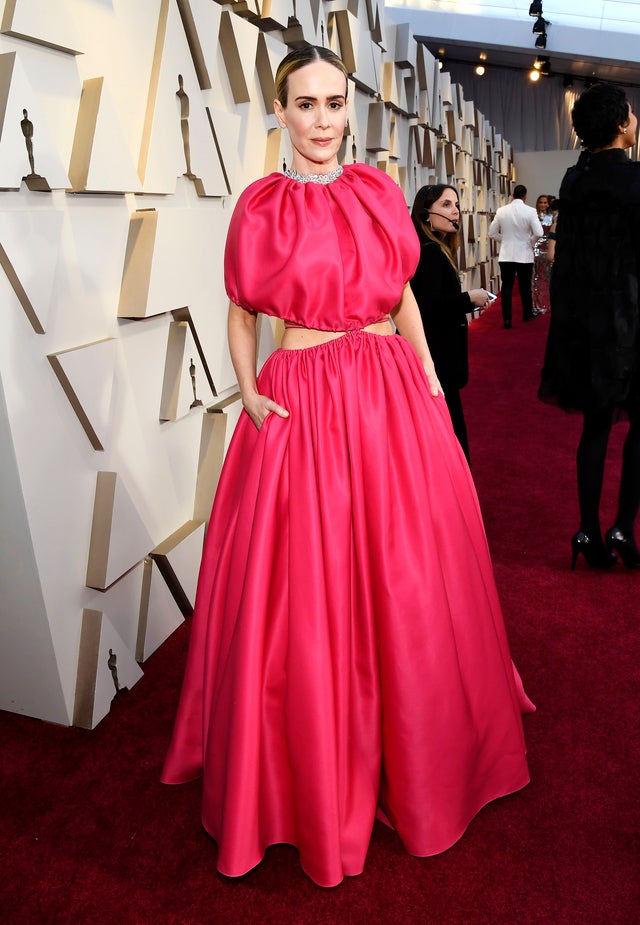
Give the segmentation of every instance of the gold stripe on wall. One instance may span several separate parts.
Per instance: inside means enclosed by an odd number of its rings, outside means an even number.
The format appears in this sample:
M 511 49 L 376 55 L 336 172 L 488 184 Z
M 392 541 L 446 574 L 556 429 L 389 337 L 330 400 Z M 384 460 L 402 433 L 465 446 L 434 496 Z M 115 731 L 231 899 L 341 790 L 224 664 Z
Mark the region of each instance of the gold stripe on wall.
M 138 165 L 138 173 L 140 180 L 144 183 L 146 172 L 158 88 L 167 26 L 169 7 L 169 0 L 161 0 L 153 59 L 149 85 L 149 90 L 142 134 L 141 147 Z

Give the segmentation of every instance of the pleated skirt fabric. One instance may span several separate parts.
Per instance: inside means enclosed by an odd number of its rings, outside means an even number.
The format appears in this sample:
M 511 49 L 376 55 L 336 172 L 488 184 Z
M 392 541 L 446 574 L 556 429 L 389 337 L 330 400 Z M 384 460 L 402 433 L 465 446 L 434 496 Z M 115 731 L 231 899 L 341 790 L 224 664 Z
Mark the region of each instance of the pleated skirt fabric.
M 285 842 L 297 846 L 303 868 L 316 883 L 327 887 L 362 871 L 376 813 L 395 828 L 408 853 L 426 857 L 451 847 L 484 803 L 523 787 L 529 780 L 520 712 L 533 709 L 512 665 L 477 498 L 465 459 L 453 433 L 444 397 L 432 398 L 419 358 L 403 338 L 358 331 L 313 348 L 275 351 L 259 375 L 259 389 L 289 410 L 289 419 L 270 414 L 259 432 L 243 412 L 226 457 L 205 542 L 186 672 L 174 733 L 163 774 L 165 783 L 179 783 L 203 774 L 202 823 L 218 844 L 218 870 L 229 876 L 242 875 L 260 862 L 268 845 Z

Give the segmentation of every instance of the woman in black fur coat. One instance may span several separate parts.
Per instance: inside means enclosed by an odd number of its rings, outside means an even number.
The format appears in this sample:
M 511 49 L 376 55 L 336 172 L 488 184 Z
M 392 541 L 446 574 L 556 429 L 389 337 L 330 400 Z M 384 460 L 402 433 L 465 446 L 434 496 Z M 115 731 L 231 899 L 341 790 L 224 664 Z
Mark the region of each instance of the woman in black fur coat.
M 576 164 L 566 172 L 559 195 L 554 264 L 551 281 L 551 319 L 539 397 L 569 410 L 581 410 L 585 420 L 577 454 L 577 477 L 581 527 L 572 539 L 572 568 L 581 552 L 592 567 L 608 568 L 615 564 L 618 554 L 627 567 L 640 568 L 640 555 L 634 537 L 634 525 L 640 502 L 640 164 L 631 161 L 626 152 L 636 144 L 637 121 L 621 88 L 599 83 L 581 94 L 572 111 L 573 126 L 585 149 Z M 629 419 L 629 429 L 624 446 L 617 518 L 602 540 L 599 511 L 607 447 L 612 423 L 621 416 Z

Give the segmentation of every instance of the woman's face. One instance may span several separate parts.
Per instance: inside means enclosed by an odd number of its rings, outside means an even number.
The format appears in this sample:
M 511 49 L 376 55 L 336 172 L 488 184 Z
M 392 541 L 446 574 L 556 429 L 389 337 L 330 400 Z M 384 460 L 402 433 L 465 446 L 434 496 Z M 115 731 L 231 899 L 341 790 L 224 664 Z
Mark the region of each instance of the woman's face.
M 293 150 L 292 168 L 302 174 L 328 172 L 338 166 L 337 154 L 342 141 L 347 117 L 346 90 L 346 77 L 340 70 L 326 61 L 315 61 L 291 73 L 288 79 L 287 104 L 284 108 L 277 99 L 274 103 L 274 109 L 280 126 L 288 130 Z
M 546 213 L 549 209 L 550 205 L 548 197 L 544 196 L 539 196 L 537 202 L 537 208 L 538 212 L 542 213 Z
M 458 223 L 460 216 L 458 197 L 454 189 L 446 188 L 439 198 L 429 207 L 429 222 L 433 231 L 446 234 L 451 233 L 457 230 L 451 222 Z

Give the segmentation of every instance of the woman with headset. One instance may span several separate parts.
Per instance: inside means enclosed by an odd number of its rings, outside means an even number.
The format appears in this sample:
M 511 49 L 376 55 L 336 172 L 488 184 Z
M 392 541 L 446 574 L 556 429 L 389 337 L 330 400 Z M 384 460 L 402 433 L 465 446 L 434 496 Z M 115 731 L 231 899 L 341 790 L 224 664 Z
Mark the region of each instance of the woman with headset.
M 412 210 L 412 218 L 421 243 L 419 264 L 411 281 L 411 287 L 418 304 L 426 337 L 451 417 L 453 428 L 468 461 L 470 461 L 467 432 L 460 395 L 460 390 L 468 383 L 468 349 L 467 342 L 468 314 L 483 310 L 489 303 L 492 295 L 484 289 L 474 289 L 467 292 L 462 291 L 456 259 L 459 242 L 459 202 L 456 188 L 443 184 L 422 187 L 416 195 Z

